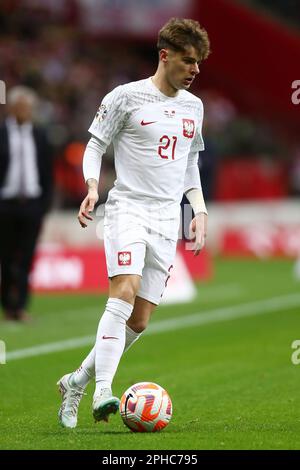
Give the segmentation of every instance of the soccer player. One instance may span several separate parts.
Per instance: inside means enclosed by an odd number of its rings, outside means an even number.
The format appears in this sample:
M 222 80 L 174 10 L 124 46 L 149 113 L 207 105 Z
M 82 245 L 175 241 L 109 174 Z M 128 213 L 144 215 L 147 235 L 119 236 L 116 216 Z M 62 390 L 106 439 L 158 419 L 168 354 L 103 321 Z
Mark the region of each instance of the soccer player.
M 112 382 L 122 355 L 140 336 L 147 326 L 152 313 L 160 301 L 174 261 L 180 217 L 180 202 L 185 192 L 195 214 L 190 226 L 191 238 L 195 241 L 194 254 L 198 255 L 205 243 L 207 220 L 207 212 L 202 192 L 198 164 L 198 152 L 204 149 L 202 136 L 203 106 L 201 100 L 188 91 L 199 71 L 199 64 L 209 55 L 209 40 L 206 32 L 195 20 L 171 18 L 160 31 L 158 37 L 159 65 L 153 77 L 119 86 L 105 96 L 89 129 L 91 136 L 83 156 L 83 170 L 88 192 L 79 209 L 78 219 L 82 227 L 86 227 L 98 198 L 98 184 L 102 157 L 108 145 L 113 141 L 115 155 L 116 179 L 105 206 L 104 227 L 104 241 L 109 282 L 109 297 L 98 327 L 95 345 L 76 372 L 65 375 L 57 382 L 63 399 L 58 418 L 63 426 L 72 428 L 76 426 L 79 403 L 89 381 L 95 376 L 96 385 L 92 407 L 95 421 L 108 420 L 109 414 L 118 411 L 119 399 L 112 394 Z

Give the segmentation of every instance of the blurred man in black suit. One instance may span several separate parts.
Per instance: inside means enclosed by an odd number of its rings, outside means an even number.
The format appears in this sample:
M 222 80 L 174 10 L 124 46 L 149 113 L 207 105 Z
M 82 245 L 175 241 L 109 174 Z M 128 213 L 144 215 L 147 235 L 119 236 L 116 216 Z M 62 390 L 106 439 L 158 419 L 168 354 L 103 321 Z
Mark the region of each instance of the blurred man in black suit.
M 1 301 L 5 320 L 26 321 L 29 317 L 26 311 L 29 298 L 29 274 L 39 233 L 41 228 L 43 218 L 50 205 L 52 184 L 52 159 L 50 147 L 44 131 L 32 123 L 34 109 L 37 103 L 37 97 L 31 89 L 22 86 L 18 86 L 10 90 L 7 97 L 8 113 L 6 120 L 0 125 L 0 250 L 1 276 Z

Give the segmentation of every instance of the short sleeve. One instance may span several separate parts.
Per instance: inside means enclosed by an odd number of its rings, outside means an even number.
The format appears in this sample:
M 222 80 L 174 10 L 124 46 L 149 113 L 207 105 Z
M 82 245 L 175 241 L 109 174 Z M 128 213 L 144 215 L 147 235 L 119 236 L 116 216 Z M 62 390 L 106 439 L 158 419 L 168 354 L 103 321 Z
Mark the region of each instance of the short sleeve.
M 115 136 L 116 136 L 123 126 L 127 117 L 127 95 L 123 86 L 119 86 L 105 96 L 101 104 L 89 129 L 89 132 L 96 137 L 101 140 L 106 144 L 109 145 Z
M 203 105 L 201 101 L 199 101 L 199 106 L 197 106 L 197 118 L 196 120 L 197 124 L 196 129 L 195 136 L 193 140 L 191 148 L 191 152 L 196 152 L 203 151 L 205 147 L 204 145 L 204 141 L 202 136 L 203 116 Z

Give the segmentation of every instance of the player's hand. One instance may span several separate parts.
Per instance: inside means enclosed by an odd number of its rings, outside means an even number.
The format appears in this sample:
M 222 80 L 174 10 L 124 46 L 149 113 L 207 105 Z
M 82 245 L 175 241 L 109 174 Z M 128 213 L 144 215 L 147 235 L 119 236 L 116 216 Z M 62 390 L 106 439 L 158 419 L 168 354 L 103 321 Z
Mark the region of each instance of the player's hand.
M 98 198 L 99 198 L 97 189 L 93 188 L 94 189 L 89 189 L 88 193 L 84 200 L 82 202 L 80 206 L 79 212 L 77 217 L 80 224 L 83 228 L 87 227 L 87 224 L 86 219 L 92 221 L 93 219 L 90 214 L 94 209 L 96 202 L 97 204 Z
M 207 214 L 203 213 L 198 213 L 193 219 L 190 224 L 189 229 L 189 236 L 191 240 L 195 241 L 194 250 L 194 256 L 198 255 L 205 244 L 207 233 Z

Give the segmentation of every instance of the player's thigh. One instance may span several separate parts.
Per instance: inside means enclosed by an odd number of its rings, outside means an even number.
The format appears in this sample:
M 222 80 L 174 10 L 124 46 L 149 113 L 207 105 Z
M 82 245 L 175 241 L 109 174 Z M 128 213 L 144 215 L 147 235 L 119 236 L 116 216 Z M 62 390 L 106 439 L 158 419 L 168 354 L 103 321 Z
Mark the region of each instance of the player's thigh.
M 145 232 L 142 227 L 131 225 L 122 227 L 121 230 L 116 223 L 116 227 L 112 223 L 110 226 L 104 227 L 104 244 L 107 268 L 109 278 L 120 275 L 133 274 L 141 276 L 144 266 L 146 249 Z
M 133 330 L 138 333 L 144 331 L 147 327 L 151 316 L 157 305 L 149 301 L 138 296 L 136 296 L 134 306 L 133 312 L 132 312 L 131 316 L 127 322 L 127 325 Z
M 130 225 L 122 227 L 122 230 L 114 230 L 115 226 L 105 227 L 104 234 L 104 243 L 108 276 L 110 280 L 110 286 L 109 293 L 110 297 L 120 298 L 133 304 L 135 296 L 139 288 L 145 261 L 146 244 L 142 228 Z
M 117 298 L 125 301 L 134 305 L 135 299 L 140 286 L 141 276 L 134 274 L 123 274 L 119 275 L 116 275 L 109 279 L 109 298 Z
M 140 288 L 137 295 L 146 300 L 158 306 L 159 304 L 171 273 L 174 262 L 176 251 L 176 247 L 177 243 L 175 241 L 156 236 L 152 236 L 148 245 L 147 246 L 147 250 Z

